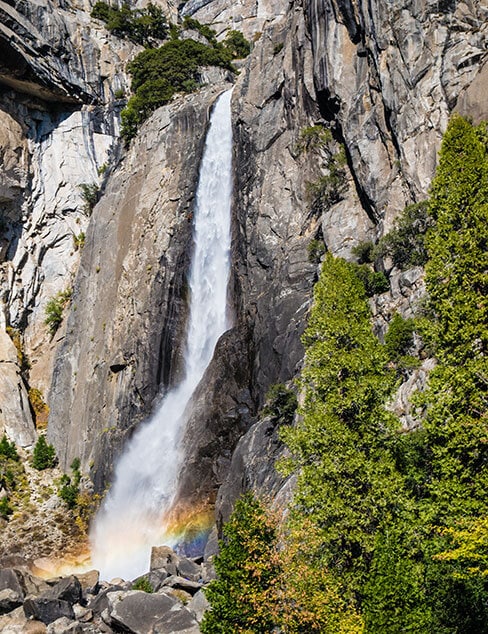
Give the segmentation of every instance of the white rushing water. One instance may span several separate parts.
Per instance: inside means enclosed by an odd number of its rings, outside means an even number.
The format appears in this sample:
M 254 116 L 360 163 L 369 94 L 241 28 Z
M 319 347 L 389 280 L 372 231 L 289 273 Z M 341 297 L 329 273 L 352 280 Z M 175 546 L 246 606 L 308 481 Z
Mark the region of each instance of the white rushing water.
M 228 327 L 226 298 L 230 266 L 230 212 L 232 188 L 232 136 L 230 103 L 232 91 L 228 91 L 219 97 L 213 110 L 200 169 L 194 216 L 194 250 L 189 278 L 190 296 L 189 317 L 185 351 L 185 376 L 182 382 L 168 393 L 153 415 L 133 436 L 116 466 L 114 483 L 91 529 L 92 563 L 100 572 L 103 579 L 118 577 L 132 579 L 148 571 L 151 546 L 165 543 L 164 517 L 172 504 L 179 472 L 183 457 L 179 446 L 189 413 L 187 409 L 192 396 L 212 358 L 217 341 Z

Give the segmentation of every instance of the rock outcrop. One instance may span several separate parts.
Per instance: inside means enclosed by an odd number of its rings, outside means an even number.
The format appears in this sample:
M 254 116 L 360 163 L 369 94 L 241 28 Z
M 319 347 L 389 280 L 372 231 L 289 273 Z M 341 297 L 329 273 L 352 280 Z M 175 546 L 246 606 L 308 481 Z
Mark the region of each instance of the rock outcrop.
M 211 104 L 226 85 L 219 86 L 179 100 L 159 110 L 147 121 L 123 162 L 113 170 L 102 198 L 94 210 L 82 256 L 65 337 L 56 364 L 50 398 L 51 414 L 48 436 L 57 448 L 61 463 L 66 467 L 74 457 L 79 457 L 86 470 L 91 463 L 96 486 L 102 489 L 110 475 L 114 456 L 118 455 L 126 435 L 152 408 L 159 389 L 175 381 L 180 370 L 181 334 L 186 315 L 185 294 L 191 239 L 192 202 Z M 67 432 L 66 420 L 73 422 Z

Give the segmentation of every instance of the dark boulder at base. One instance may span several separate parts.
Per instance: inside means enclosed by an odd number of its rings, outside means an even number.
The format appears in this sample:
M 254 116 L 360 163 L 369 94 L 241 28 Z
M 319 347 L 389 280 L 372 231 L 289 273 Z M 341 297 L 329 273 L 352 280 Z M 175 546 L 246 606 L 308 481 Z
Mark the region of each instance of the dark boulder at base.
M 24 612 L 26 617 L 35 619 L 44 623 L 47 625 L 62 617 L 66 617 L 71 620 L 74 620 L 75 616 L 71 604 L 64 600 L 44 598 L 36 598 L 32 599 L 27 599 L 24 603 Z

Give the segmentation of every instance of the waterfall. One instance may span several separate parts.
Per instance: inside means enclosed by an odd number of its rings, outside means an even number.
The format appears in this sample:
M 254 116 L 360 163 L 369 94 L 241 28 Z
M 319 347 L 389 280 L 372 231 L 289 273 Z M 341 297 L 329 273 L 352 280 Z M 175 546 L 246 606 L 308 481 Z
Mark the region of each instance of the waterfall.
M 219 96 L 212 113 L 199 174 L 194 214 L 194 250 L 189 278 L 190 297 L 189 314 L 184 357 L 184 380 L 168 393 L 150 419 L 142 425 L 134 435 L 116 465 L 114 482 L 94 522 L 90 536 L 92 547 L 92 562 L 105 580 L 117 577 L 132 579 L 148 571 L 151 546 L 169 542 L 164 528 L 164 517 L 173 504 L 178 475 L 183 458 L 180 444 L 189 414 L 188 410 L 191 399 L 212 358 L 217 341 L 229 326 L 227 322 L 226 298 L 230 266 L 230 214 L 232 187 L 232 164 L 231 89 Z

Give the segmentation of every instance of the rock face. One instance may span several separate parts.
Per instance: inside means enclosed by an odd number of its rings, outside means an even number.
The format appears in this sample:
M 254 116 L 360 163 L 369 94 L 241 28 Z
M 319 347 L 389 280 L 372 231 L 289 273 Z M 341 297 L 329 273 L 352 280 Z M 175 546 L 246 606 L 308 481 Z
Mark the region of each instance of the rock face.
M 177 377 L 180 363 L 181 330 L 185 321 L 186 274 L 190 249 L 192 202 L 210 106 L 225 86 L 207 90 L 159 109 L 142 128 L 141 133 L 123 162 L 114 170 L 100 203 L 95 207 L 83 252 L 74 295 L 66 334 L 56 364 L 50 400 L 51 410 L 49 438 L 56 445 L 61 463 L 67 467 L 74 457 L 79 457 L 86 469 L 92 460 L 95 485 L 104 486 L 111 471 L 112 457 L 118 453 L 126 432 L 150 412 L 160 385 L 167 385 Z M 66 433 L 66 420 L 77 421 Z
M 4 433 L 17 444 L 24 447 L 34 444 L 37 437 L 32 418 L 26 389 L 23 381 L 18 363 L 17 351 L 12 341 L 5 331 L 0 330 L 0 436 Z

